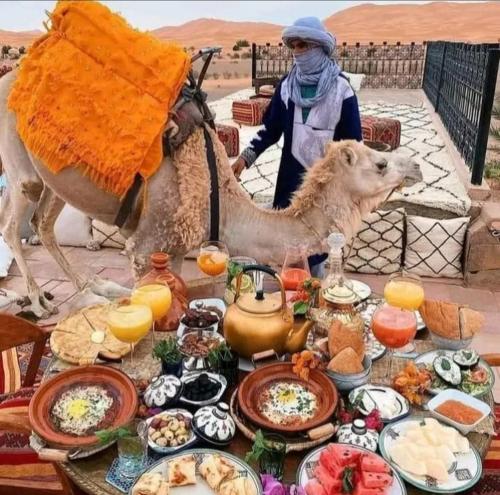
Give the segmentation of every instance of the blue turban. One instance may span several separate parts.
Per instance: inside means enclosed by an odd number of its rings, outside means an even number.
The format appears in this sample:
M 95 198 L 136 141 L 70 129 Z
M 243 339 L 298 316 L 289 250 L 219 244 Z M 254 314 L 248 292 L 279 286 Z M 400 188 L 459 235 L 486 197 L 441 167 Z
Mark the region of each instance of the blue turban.
M 299 19 L 291 26 L 285 28 L 282 34 L 282 39 L 286 46 L 290 47 L 290 42 L 293 40 L 299 39 L 320 45 L 329 57 L 332 55 L 335 48 L 336 42 L 335 37 L 327 31 L 325 27 L 317 17 L 305 17 Z

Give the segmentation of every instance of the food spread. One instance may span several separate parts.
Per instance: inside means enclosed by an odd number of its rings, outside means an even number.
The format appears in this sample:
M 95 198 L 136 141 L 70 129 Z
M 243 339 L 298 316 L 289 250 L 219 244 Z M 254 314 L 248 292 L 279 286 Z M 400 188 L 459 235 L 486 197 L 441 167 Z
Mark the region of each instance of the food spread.
M 216 348 L 220 343 L 221 339 L 215 336 L 199 335 L 196 331 L 188 334 L 183 337 L 181 347 L 180 345 L 181 352 L 188 356 L 202 358 L 207 357 L 210 351 Z
M 482 416 L 482 412 L 470 406 L 466 405 L 459 401 L 453 400 L 447 400 L 434 409 L 435 411 L 459 423 L 467 425 L 471 425 L 477 422 Z
M 304 385 L 297 382 L 278 381 L 272 382 L 260 393 L 260 402 L 258 408 L 262 415 L 274 424 L 285 425 L 297 425 L 305 422 L 311 419 L 315 416 L 317 408 L 317 397 Z
M 96 431 L 106 428 L 112 424 L 116 416 L 117 410 L 119 406 L 113 391 L 105 384 L 96 385 L 94 384 L 81 384 L 62 391 L 55 399 L 50 410 L 50 415 L 52 423 L 57 430 L 70 435 L 79 436 L 85 436 L 93 434 Z
M 189 439 L 191 435 L 191 419 L 188 417 L 180 413 L 175 414 L 163 413 L 153 418 L 149 425 L 148 433 L 149 439 L 153 441 L 158 447 L 176 447 L 185 444 Z

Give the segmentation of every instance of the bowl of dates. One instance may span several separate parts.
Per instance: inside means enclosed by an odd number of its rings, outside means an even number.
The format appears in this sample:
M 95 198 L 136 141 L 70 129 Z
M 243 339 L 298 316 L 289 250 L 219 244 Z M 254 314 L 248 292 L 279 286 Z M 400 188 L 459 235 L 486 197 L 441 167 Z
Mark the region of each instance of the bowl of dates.
M 181 323 L 188 329 L 207 329 L 212 328 L 216 331 L 220 318 L 216 313 L 211 311 L 200 309 L 196 309 L 188 308 L 184 314 L 181 319 Z
M 201 406 L 213 404 L 219 401 L 226 389 L 227 385 L 226 379 L 221 375 L 215 373 L 205 372 L 191 372 L 183 375 L 181 379 L 183 383 L 183 392 L 180 401 L 191 405 Z
M 185 333 L 179 342 L 180 349 L 181 353 L 188 357 L 201 358 L 207 358 L 208 354 L 224 340 L 222 336 L 216 332 L 210 330 L 206 331 L 193 331 Z

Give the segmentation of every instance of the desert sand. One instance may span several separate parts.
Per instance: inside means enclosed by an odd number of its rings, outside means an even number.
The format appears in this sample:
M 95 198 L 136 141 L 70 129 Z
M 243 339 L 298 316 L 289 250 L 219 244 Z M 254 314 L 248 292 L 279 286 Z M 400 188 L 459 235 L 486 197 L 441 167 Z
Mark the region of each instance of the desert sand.
M 336 36 L 339 43 L 398 42 L 406 43 L 412 41 L 419 43 L 425 40 L 455 40 L 473 42 L 498 42 L 500 37 L 500 0 L 481 3 L 436 2 L 420 5 L 397 4 L 383 5 L 364 4 L 346 9 L 329 17 L 324 20 L 327 26 Z M 280 41 L 280 36 L 283 26 L 262 22 L 234 22 L 205 18 L 201 18 L 178 26 L 164 26 L 151 32 L 163 40 L 175 40 L 187 48 L 192 47 L 196 49 L 206 46 L 221 45 L 226 52 L 232 53 L 232 48 L 237 40 L 246 39 L 250 42 L 263 43 L 276 43 Z M 0 30 L 0 44 L 7 44 L 15 46 L 28 45 L 42 33 L 36 31 L 12 32 Z M 128 19 L 133 25 L 134 19 Z

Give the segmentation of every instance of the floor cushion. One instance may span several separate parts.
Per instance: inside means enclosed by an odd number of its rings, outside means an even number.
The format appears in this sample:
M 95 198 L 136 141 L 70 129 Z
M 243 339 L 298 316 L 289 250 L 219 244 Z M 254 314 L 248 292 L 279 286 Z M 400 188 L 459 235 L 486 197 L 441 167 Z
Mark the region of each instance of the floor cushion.
M 56 221 L 54 228 L 56 238 L 59 244 L 65 246 L 84 247 L 92 240 L 91 221 L 87 215 L 69 205 L 66 205 Z
M 62 490 L 58 475 L 51 463 L 40 461 L 37 454 L 29 445 L 29 435 L 0 430 L 0 494 L 2 486 L 27 486 L 35 488 L 58 491 Z M 29 403 L 35 388 L 22 389 L 0 402 L 0 413 L 18 414 L 27 415 Z
M 380 142 L 390 145 L 392 151 L 400 146 L 401 131 L 401 123 L 399 120 L 391 118 L 361 115 L 362 134 L 363 140 L 367 141 Z
M 234 121 L 240 124 L 252 126 L 262 125 L 263 116 L 271 100 L 267 98 L 255 98 L 246 100 L 233 101 L 232 106 L 232 115 Z
M 126 240 L 121 234 L 118 227 L 111 225 L 105 223 L 97 220 L 92 220 L 92 235 L 93 241 L 98 243 L 102 247 L 110 247 L 120 249 L 124 249 Z
M 237 127 L 226 125 L 220 124 L 216 124 L 216 130 L 217 134 L 225 149 L 228 157 L 235 157 L 239 155 L 239 132 Z
M 350 256 L 345 262 L 345 270 L 361 273 L 380 274 L 389 274 L 399 271 L 401 267 L 403 247 L 404 227 L 404 208 L 390 211 L 379 210 L 372 213 L 365 218 L 357 235 L 353 240 L 353 245 L 346 248 L 346 254 L 350 252 Z
M 463 217 L 441 220 L 416 216 L 407 216 L 407 235 L 404 266 L 406 270 L 419 276 L 434 277 L 460 278 L 463 276 L 462 269 L 462 255 L 466 232 L 470 217 Z

